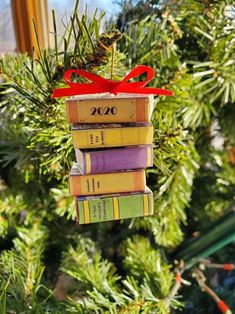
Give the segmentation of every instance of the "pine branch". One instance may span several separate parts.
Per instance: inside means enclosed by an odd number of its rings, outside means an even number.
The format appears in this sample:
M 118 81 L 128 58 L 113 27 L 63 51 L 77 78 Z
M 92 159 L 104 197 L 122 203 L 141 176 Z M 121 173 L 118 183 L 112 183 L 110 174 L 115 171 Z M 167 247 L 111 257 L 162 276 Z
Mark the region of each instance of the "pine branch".
M 14 241 L 14 249 L 7 251 L 3 251 L 0 256 L 0 275 L 2 286 L 2 293 L 0 296 L 0 307 L 5 314 L 6 311 L 27 311 L 29 308 L 36 312 L 41 310 L 40 294 L 44 290 L 47 294 L 51 295 L 51 292 L 42 283 L 42 276 L 44 271 L 44 267 L 41 263 L 41 259 L 43 251 L 45 238 L 46 238 L 46 233 L 39 221 L 35 221 L 35 223 L 31 230 L 24 228 L 18 229 L 18 236 Z

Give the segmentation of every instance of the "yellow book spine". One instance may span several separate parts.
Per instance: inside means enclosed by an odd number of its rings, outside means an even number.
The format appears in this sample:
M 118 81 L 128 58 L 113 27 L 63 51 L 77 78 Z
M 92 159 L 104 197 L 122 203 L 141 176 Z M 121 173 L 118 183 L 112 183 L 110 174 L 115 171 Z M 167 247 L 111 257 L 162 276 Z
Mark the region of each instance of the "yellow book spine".
M 104 123 L 127 122 L 149 122 L 150 120 L 153 108 L 153 97 L 149 96 L 147 97 L 132 98 L 128 98 L 94 99 L 95 100 L 90 99 L 82 100 L 70 99 L 66 100 L 66 108 L 67 118 L 68 122 L 73 123 Z
M 109 147 L 113 147 L 133 145 L 152 144 L 153 140 L 153 127 L 151 124 L 150 126 L 132 127 L 111 128 L 89 129 L 72 129 L 72 136 L 74 148 L 90 148 Z
M 147 149 L 147 167 L 152 167 L 153 163 L 153 147 L 151 146 L 150 145 Z
M 86 195 L 94 195 L 114 193 L 120 193 L 131 192 L 144 191 L 146 183 L 145 174 L 144 170 L 140 170 L 138 171 L 131 171 L 127 172 L 111 173 L 91 175 L 70 175 L 69 179 L 70 191 L 71 195 L 79 196 Z

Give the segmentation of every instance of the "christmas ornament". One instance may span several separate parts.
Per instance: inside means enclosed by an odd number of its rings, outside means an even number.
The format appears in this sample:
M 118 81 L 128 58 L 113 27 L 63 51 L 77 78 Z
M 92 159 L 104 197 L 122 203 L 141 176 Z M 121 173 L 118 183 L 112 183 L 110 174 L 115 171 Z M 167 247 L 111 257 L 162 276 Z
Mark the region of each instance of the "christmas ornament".
M 136 67 L 120 81 L 109 80 L 84 70 L 69 70 L 65 72 L 64 78 L 69 87 L 55 89 L 52 97 L 76 96 L 65 99 L 68 122 L 72 123 L 72 139 L 76 154 L 76 161 L 71 170 L 69 177 L 70 194 L 74 196 L 78 220 L 82 224 L 121 219 L 145 216 L 153 214 L 153 194 L 146 185 L 146 181 L 144 168 L 153 166 L 153 127 L 150 120 L 153 109 L 153 94 L 169 96 L 173 93 L 166 89 L 144 87 L 154 77 L 154 70 L 147 66 L 142 65 Z M 75 83 L 71 80 L 73 75 L 78 75 L 91 81 L 91 83 Z M 129 82 L 133 78 L 139 77 L 143 73 L 147 74 L 146 80 L 138 82 Z

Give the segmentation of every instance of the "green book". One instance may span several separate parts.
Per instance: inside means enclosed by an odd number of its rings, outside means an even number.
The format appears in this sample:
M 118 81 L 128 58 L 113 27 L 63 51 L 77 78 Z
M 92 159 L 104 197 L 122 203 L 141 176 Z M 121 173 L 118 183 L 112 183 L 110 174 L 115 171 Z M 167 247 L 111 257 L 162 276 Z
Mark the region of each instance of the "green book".
M 153 214 L 153 193 L 147 186 L 144 192 L 140 192 L 120 194 L 110 194 L 95 196 L 76 197 L 76 207 L 79 224 L 84 224 L 100 222 L 123 219 L 138 217 L 148 216 Z

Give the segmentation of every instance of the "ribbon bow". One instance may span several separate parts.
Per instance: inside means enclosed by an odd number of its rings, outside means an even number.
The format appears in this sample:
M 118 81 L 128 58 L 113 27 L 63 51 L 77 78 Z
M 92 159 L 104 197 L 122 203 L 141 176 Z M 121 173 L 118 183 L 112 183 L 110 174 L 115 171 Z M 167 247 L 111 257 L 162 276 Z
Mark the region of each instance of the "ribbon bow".
M 59 88 L 54 90 L 52 97 L 55 98 L 67 96 L 87 94 L 104 93 L 108 92 L 117 95 L 117 93 L 123 93 L 146 94 L 153 94 L 170 96 L 174 94 L 170 91 L 165 89 L 145 87 L 145 86 L 154 76 L 154 71 L 150 66 L 141 65 L 131 70 L 132 71 L 121 80 L 123 81 L 115 81 L 106 79 L 99 76 L 95 74 L 82 69 L 76 70 L 69 70 L 64 73 L 64 78 L 69 87 L 65 88 Z M 71 81 L 71 77 L 74 73 L 79 75 L 91 81 L 91 83 L 74 83 Z M 147 76 L 145 80 L 138 82 L 129 82 L 129 80 L 135 77 L 139 77 L 142 73 L 147 73 Z

